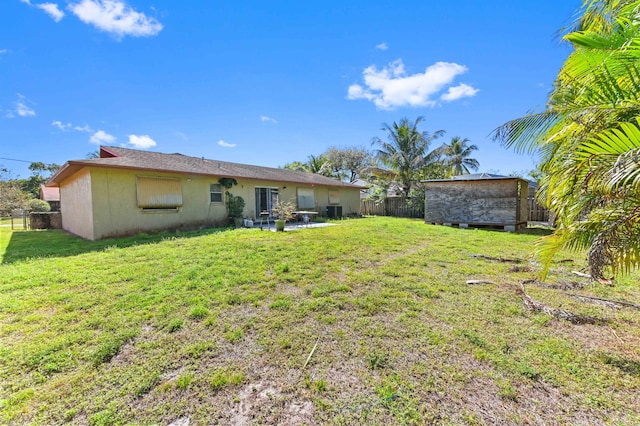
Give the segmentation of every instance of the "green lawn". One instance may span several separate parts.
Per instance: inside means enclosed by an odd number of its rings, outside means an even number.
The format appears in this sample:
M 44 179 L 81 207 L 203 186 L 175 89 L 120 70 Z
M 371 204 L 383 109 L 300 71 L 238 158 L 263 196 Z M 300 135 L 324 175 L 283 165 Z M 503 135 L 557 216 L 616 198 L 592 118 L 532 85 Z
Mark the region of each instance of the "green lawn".
M 537 265 L 528 258 L 533 244 L 543 231 L 520 234 L 430 226 L 414 219 L 369 218 L 337 222 L 338 226 L 281 233 L 244 229 L 146 235 L 125 239 L 89 242 L 55 231 L 15 231 L 0 227 L 0 424 L 164 424 L 189 419 L 191 425 L 219 424 L 640 424 L 640 310 L 590 303 L 575 294 L 640 303 L 639 275 L 617 280 L 615 287 L 595 284 L 570 272 L 584 268 L 584 255 L 563 253 L 553 265 L 546 286 L 526 283 L 527 294 L 548 306 L 607 320 L 603 325 L 580 325 L 525 310 L 518 289 L 522 281 L 532 278 Z M 468 285 L 468 279 L 486 279 L 493 283 Z M 520 263 L 503 262 L 473 255 L 516 260 Z

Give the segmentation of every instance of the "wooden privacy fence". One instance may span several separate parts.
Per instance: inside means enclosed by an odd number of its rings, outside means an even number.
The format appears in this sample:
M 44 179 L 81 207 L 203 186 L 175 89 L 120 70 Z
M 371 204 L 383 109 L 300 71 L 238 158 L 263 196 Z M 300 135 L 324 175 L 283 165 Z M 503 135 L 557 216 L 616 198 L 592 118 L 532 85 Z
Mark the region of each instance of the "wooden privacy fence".
M 528 197 L 528 221 L 541 222 L 549 222 L 549 211 L 541 206 L 534 197 Z
M 424 218 L 424 210 L 415 208 L 411 206 L 407 199 L 399 197 L 390 197 L 376 200 L 362 200 L 360 213 L 363 215 L 390 216 L 397 217 Z
M 407 199 L 399 197 L 390 197 L 376 200 L 361 200 L 360 214 L 365 215 L 403 217 L 420 218 L 424 218 L 424 210 L 411 207 Z M 541 222 L 549 222 L 549 212 L 538 203 L 534 197 L 528 197 L 528 221 Z

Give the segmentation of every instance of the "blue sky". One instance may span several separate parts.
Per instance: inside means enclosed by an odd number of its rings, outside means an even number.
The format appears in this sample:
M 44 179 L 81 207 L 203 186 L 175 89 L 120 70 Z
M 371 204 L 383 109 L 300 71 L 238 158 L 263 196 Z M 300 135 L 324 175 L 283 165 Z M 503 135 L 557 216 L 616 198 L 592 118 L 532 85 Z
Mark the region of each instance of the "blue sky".
M 113 145 L 275 167 L 321 153 L 330 147 L 371 147 L 372 137 L 385 137 L 382 124 L 424 116 L 421 130 L 447 132 L 433 147 L 460 135 L 480 147 L 476 154 L 481 171 L 508 173 L 534 168 L 534 158 L 505 150 L 490 138 L 491 131 L 504 122 L 544 106 L 556 74 L 571 50 L 557 38 L 557 31 L 571 21 L 581 0 L 528 1 L 511 0 L 407 1 L 283 1 L 67 0 L 3 0 L 0 10 L 0 158 L 62 164 L 69 159 L 82 159 L 101 144 Z M 0 159 L 0 164 L 18 177 L 28 177 L 28 163 Z

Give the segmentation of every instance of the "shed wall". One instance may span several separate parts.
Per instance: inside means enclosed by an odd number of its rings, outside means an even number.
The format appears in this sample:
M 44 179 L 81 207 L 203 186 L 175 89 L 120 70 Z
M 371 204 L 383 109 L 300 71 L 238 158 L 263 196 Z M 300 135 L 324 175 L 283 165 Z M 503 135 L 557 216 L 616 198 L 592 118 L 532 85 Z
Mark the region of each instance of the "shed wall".
M 518 192 L 518 180 L 480 180 L 476 181 L 469 181 L 425 182 L 425 222 L 430 223 L 460 223 L 472 225 L 493 225 L 497 226 L 516 225 L 520 222 L 522 204 Z

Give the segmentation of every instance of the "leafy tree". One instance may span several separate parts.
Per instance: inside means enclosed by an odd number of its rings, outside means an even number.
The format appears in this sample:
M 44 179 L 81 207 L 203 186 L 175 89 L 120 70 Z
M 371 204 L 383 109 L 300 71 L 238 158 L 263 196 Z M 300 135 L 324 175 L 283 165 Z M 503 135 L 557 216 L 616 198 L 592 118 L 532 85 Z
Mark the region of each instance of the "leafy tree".
M 0 181 L 0 216 L 4 217 L 9 216 L 11 211 L 15 209 L 25 209 L 30 198 L 30 195 L 21 189 L 19 182 L 15 181 Z
M 640 151 L 640 67 L 640 23 L 637 18 L 640 0 L 584 0 L 579 17 L 562 38 L 575 48 L 560 70 L 545 110 L 508 122 L 496 130 L 494 136 L 505 145 L 519 151 L 540 153 L 542 175 L 538 199 L 557 215 L 557 228 L 553 235 L 543 240 L 537 250 L 546 266 L 545 275 L 552 258 L 560 248 L 587 249 L 591 276 L 601 279 L 609 266 L 613 273 L 625 273 L 640 265 Z
M 34 162 L 29 165 L 29 169 L 32 173 L 30 177 L 26 179 L 20 180 L 22 188 L 22 190 L 30 194 L 36 198 L 40 198 L 40 193 L 41 185 L 45 183 L 60 167 L 59 165 L 53 163 L 51 164 L 47 164 L 40 162 Z
M 452 138 L 450 144 L 443 144 L 440 150 L 446 170 L 446 174 L 448 177 L 470 173 L 469 169 L 476 171 L 479 167 L 479 162 L 475 159 L 470 157 L 473 151 L 478 150 L 477 145 L 468 145 L 469 139 L 465 138 L 463 139 L 457 136 Z
M 341 180 L 345 180 L 349 182 L 354 182 L 361 177 L 364 172 L 373 164 L 373 158 L 370 152 L 361 147 L 345 148 L 338 148 L 332 147 L 322 155 L 328 163 L 328 167 L 332 172 L 332 176 Z
M 385 124 L 382 129 L 387 132 L 387 142 L 377 137 L 373 139 L 372 144 L 378 146 L 375 155 L 379 162 L 389 170 L 394 172 L 396 180 L 400 183 L 404 195 L 407 196 L 425 168 L 438 161 L 438 149 L 429 153 L 428 149 L 433 140 L 443 135 L 444 131 L 440 130 L 431 135 L 427 131 L 419 132 L 418 125 L 425 119 L 419 117 L 412 123 L 405 118 L 401 119 L 399 123 L 394 122 L 392 126 Z
M 303 171 L 322 175 L 352 182 L 356 180 L 370 167 L 373 162 L 372 155 L 363 148 L 339 148 L 331 147 L 324 153 L 320 155 L 310 155 L 306 163 L 296 161 L 284 165 L 283 168 L 291 170 Z

